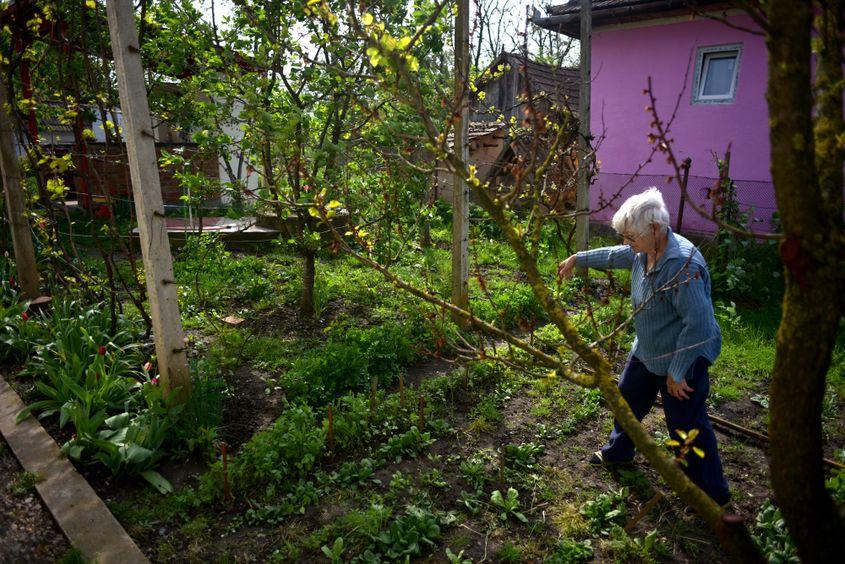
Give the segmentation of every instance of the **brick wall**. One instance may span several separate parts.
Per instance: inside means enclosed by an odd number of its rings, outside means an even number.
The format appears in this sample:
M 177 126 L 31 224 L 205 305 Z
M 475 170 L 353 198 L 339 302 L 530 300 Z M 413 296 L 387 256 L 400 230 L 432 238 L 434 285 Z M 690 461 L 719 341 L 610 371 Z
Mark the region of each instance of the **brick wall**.
M 101 195 L 106 193 L 119 198 L 128 198 L 131 190 L 130 172 L 124 145 L 110 147 L 100 143 L 88 143 L 88 161 L 91 196 Z M 219 180 L 219 169 L 216 155 L 201 154 L 195 144 L 167 143 L 156 143 L 157 157 L 161 157 L 162 149 L 172 153 L 181 147 L 183 157 L 208 178 L 214 180 Z M 179 204 L 183 191 L 179 181 L 174 177 L 173 167 L 160 167 L 160 180 L 163 199 L 165 204 Z M 74 155 L 75 172 L 73 180 L 73 187 L 80 196 L 80 202 L 84 199 L 83 195 L 82 173 L 84 169 L 81 155 Z

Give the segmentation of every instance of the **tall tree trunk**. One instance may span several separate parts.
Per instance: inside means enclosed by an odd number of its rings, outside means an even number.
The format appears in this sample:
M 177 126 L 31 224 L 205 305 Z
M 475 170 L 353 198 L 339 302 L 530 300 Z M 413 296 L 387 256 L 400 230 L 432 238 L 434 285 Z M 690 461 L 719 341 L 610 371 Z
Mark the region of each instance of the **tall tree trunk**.
M 842 188 L 841 160 L 825 158 L 816 162 L 812 120 L 813 106 L 810 63 L 813 10 L 812 3 L 772 0 L 768 4 L 768 28 L 769 72 L 767 100 L 769 104 L 772 174 L 785 237 L 781 247 L 786 283 L 770 397 L 771 478 L 775 496 L 804 562 L 837 562 L 845 552 L 845 522 L 824 487 L 821 415 L 826 376 L 843 306 L 842 258 L 844 246 L 841 222 L 831 211 L 837 207 L 841 210 Z M 819 179 L 829 182 L 831 174 L 838 176 L 837 186 L 839 206 L 826 205 Z M 818 108 L 823 114 L 830 105 L 823 102 Z M 822 32 L 819 37 L 822 42 L 831 39 Z M 840 94 L 838 110 L 840 124 L 842 108 Z M 819 64 L 819 73 L 829 67 Z M 838 74 L 842 76 L 840 55 Z M 831 35 L 839 36 L 841 29 Z
M 7 70 L 5 65 L 0 65 L 0 172 L 2 172 L 6 209 L 10 226 L 19 282 L 25 298 L 33 299 L 40 296 L 40 278 L 37 267 L 29 222 L 24 211 L 24 197 L 22 189 L 22 179 L 17 155 L 15 151 L 11 119 L 6 112 L 7 99 L 5 78 Z
M 315 269 L 315 250 L 302 250 L 303 264 L 302 292 L 300 299 L 300 314 L 304 317 L 310 318 L 314 316 L 315 312 L 314 303 Z

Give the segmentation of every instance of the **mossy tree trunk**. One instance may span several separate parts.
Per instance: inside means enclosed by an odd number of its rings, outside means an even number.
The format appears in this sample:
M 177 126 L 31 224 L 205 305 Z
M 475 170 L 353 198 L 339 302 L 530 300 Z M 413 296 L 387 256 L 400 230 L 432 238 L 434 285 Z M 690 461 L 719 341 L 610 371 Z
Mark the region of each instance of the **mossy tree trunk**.
M 786 0 L 772 0 L 767 4 L 769 65 L 768 92 L 772 172 L 784 234 L 781 251 L 785 269 L 785 288 L 770 398 L 771 478 L 776 498 L 803 562 L 837 562 L 845 552 L 845 523 L 824 486 L 822 428 L 821 414 L 827 374 L 843 308 L 845 247 L 842 217 L 843 156 L 842 83 L 842 2 L 836 0 L 817 5 L 816 97 L 814 102 L 810 62 L 814 8 L 811 3 Z

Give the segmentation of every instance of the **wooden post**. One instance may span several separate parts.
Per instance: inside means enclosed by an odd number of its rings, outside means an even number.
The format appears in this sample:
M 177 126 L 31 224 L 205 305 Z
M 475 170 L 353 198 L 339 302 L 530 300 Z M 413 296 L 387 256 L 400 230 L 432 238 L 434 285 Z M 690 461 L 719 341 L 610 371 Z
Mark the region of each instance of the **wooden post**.
M 174 393 L 169 399 L 180 404 L 190 396 L 190 382 L 172 265 L 172 260 L 166 227 L 152 126 L 144 80 L 132 0 L 107 0 L 107 10 L 112 48 L 118 82 L 121 107 L 124 120 L 123 135 L 126 142 L 143 258 L 158 365 L 163 388 L 166 394 Z
M 589 192 L 591 140 L 590 115 L 591 107 L 591 43 L 592 21 L 592 0 L 581 0 L 580 23 L 580 73 L 579 112 L 578 160 L 576 206 L 576 247 L 579 252 L 589 249 Z M 584 268 L 582 274 L 587 274 Z
M 463 309 L 468 308 L 468 255 L 469 191 L 463 174 L 457 172 L 453 175 L 452 256 L 452 304 Z M 455 23 L 455 93 L 459 100 L 459 119 L 454 126 L 454 152 L 464 163 L 469 164 L 468 138 L 469 110 L 468 90 L 469 70 L 469 0 L 459 0 Z M 466 321 L 452 313 L 452 320 L 456 323 L 463 325 Z
M 682 186 L 675 231 L 679 233 L 681 232 L 683 223 L 683 218 L 685 203 L 685 194 L 687 193 L 689 172 L 691 165 L 691 158 L 688 157 L 683 161 L 681 166 L 683 170 Z
M 13 126 L 7 110 L 7 87 L 5 83 L 6 67 L 0 65 L 0 170 L 2 170 L 6 208 L 10 226 L 18 278 L 23 295 L 30 300 L 40 297 L 40 279 L 37 267 L 29 222 L 24 211 L 20 167 L 14 143 Z

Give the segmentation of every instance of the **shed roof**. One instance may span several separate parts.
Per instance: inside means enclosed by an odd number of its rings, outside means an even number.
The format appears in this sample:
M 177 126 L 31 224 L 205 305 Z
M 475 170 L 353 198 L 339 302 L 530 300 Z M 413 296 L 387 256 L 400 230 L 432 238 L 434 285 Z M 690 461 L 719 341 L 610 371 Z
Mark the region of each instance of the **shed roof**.
M 592 4 L 592 17 L 593 27 L 597 28 L 606 25 L 646 20 L 651 18 L 687 14 L 699 9 L 731 8 L 737 3 L 729 0 L 594 0 Z M 534 24 L 575 38 L 580 37 L 580 18 L 581 0 L 570 0 L 565 3 L 547 7 L 548 17 L 541 17 L 537 10 L 532 20 Z
M 504 64 L 521 73 L 526 77 L 530 85 L 534 97 L 541 93 L 545 93 L 553 102 L 564 103 L 574 111 L 577 111 L 579 101 L 580 75 L 579 69 L 564 67 L 538 62 L 518 53 L 503 52 L 490 64 L 489 68 L 495 68 L 500 65 Z

